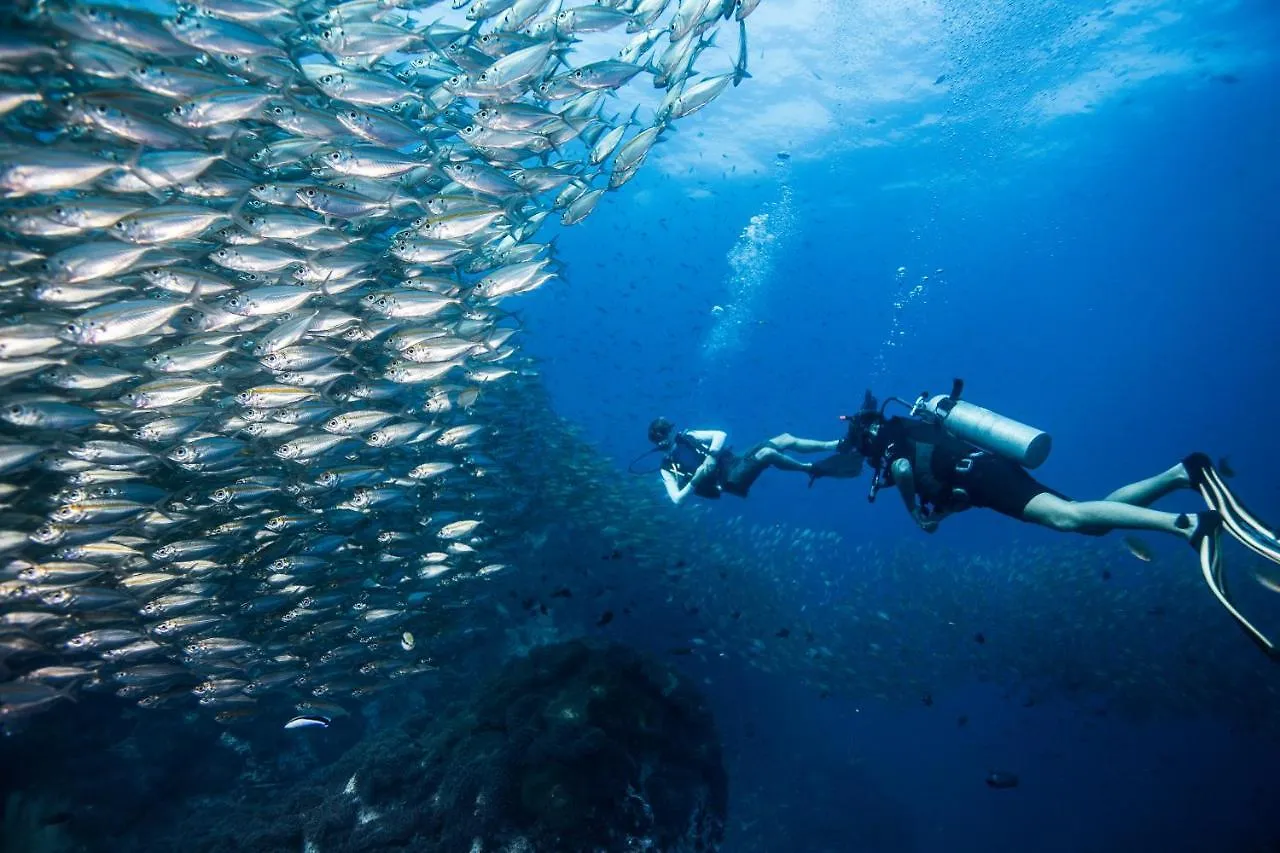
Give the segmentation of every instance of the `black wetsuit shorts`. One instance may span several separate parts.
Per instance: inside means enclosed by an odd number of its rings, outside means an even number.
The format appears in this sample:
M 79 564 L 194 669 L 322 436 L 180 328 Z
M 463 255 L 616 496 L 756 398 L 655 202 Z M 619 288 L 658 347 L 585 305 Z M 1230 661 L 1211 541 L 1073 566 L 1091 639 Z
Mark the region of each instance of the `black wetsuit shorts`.
M 740 497 L 747 497 L 749 489 L 760 475 L 768 467 L 768 462 L 756 458 L 758 451 L 766 447 L 773 447 L 767 440 L 754 446 L 742 456 L 730 453 L 723 453 L 717 462 L 721 490 Z
M 1068 497 L 1036 480 L 1019 463 L 988 453 L 982 453 L 971 457 L 972 463 L 967 471 L 957 471 L 954 477 L 955 484 L 966 491 L 972 506 L 990 508 L 1002 514 L 1021 520 L 1027 504 L 1035 497 L 1047 493 L 1069 501 Z

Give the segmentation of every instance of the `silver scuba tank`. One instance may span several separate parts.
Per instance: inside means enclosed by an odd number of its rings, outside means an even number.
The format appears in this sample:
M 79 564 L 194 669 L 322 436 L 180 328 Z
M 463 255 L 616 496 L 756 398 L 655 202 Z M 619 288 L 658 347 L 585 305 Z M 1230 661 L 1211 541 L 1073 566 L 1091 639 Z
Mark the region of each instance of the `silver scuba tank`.
M 927 400 L 922 397 L 917 401 L 916 408 L 938 422 L 951 434 L 982 449 L 1019 463 L 1026 468 L 1034 469 L 1046 461 L 1051 449 L 1051 436 L 1045 432 L 1003 416 L 987 409 L 946 395 L 939 395 Z

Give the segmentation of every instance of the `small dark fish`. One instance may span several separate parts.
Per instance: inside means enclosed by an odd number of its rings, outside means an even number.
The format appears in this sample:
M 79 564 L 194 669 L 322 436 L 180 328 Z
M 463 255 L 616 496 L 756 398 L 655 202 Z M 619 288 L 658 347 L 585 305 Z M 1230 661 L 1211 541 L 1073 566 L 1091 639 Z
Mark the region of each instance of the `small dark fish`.
M 776 637 L 781 638 L 785 638 L 789 637 L 790 633 L 789 629 L 784 627 L 778 630 L 775 634 Z
M 605 611 L 599 618 L 596 624 L 599 628 L 607 625 L 613 621 L 614 615 L 612 611 Z
M 945 73 L 938 76 L 934 81 L 934 85 L 940 85 L 945 82 L 949 79 L 949 75 Z
M 669 654 L 679 656 L 686 656 L 692 654 L 692 648 L 685 646 L 673 648 L 669 652 Z
M 932 707 L 934 703 L 933 696 L 929 693 L 925 693 L 922 698 L 922 704 L 927 707 Z
M 780 151 L 776 153 L 776 158 L 780 161 L 789 161 L 791 158 L 791 153 L 784 151 Z
M 1019 779 L 1017 775 L 1009 772 L 1001 771 L 991 771 L 986 778 L 987 786 L 994 789 L 1009 789 L 1018 787 L 1019 783 Z
M 986 640 L 985 636 L 982 632 L 978 632 L 973 637 L 974 641 L 979 644 L 985 644 Z
M 960 715 L 957 719 L 957 727 L 964 727 L 968 724 L 969 720 L 968 715 Z
M 331 722 L 330 718 L 318 715 L 301 715 L 293 718 L 286 723 L 284 729 L 293 729 L 311 727 L 318 727 L 327 728 Z
M 1228 479 L 1236 477 L 1236 473 L 1232 467 L 1228 456 L 1220 456 L 1217 462 L 1216 468 L 1223 478 Z
M 551 594 L 551 598 L 573 598 L 573 593 L 569 588 L 565 587 L 560 587 Z

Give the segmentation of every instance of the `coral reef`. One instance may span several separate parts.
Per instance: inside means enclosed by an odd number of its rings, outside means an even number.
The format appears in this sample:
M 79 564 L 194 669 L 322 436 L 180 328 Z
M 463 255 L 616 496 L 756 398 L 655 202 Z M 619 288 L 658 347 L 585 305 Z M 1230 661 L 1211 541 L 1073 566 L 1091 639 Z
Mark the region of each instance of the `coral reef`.
M 12 792 L 3 800 L 3 813 L 0 817 L 0 853 L 69 853 L 77 849 L 64 826 L 68 817 L 67 811 L 42 798 L 34 798 L 19 792 Z
M 398 850 L 449 853 L 564 853 L 644 850 L 665 853 L 710 853 L 720 848 L 727 801 L 727 781 L 714 722 L 697 693 L 676 674 L 622 645 L 576 641 L 534 649 L 528 656 L 511 661 L 466 704 L 446 714 L 439 711 L 408 717 L 400 727 L 371 735 L 314 778 L 268 802 L 211 804 L 207 814 L 191 814 L 183 827 L 189 846 L 201 850 L 315 850 L 321 853 Z

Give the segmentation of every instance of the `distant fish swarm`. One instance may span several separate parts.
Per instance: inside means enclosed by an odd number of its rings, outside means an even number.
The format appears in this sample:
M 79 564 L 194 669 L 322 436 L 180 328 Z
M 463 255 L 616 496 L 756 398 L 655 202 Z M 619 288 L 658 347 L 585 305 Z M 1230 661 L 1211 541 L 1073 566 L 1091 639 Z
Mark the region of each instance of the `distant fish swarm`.
M 434 589 L 462 570 L 481 578 L 505 568 L 500 514 L 519 512 L 490 475 L 489 449 L 509 431 L 510 413 L 480 399 L 532 372 L 511 340 L 519 324 L 500 304 L 557 277 L 551 247 L 533 240 L 548 215 L 571 226 L 633 177 L 670 123 L 701 109 L 746 74 L 746 19 L 759 0 L 616 0 L 565 8 L 548 0 L 472 0 L 466 29 L 441 23 L 431 0 L 199 0 L 170 9 L 40 2 L 5 18 L 0 52 L 0 564 L 0 723 L 30 717 L 81 689 L 106 689 L 150 707 L 199 703 L 226 721 L 253 714 L 263 696 L 305 697 L 306 722 L 342 714 L 335 702 L 370 694 L 394 678 L 434 668 L 407 629 Z M 649 123 L 605 118 L 605 98 L 642 74 L 667 91 Z M 723 74 L 698 76 L 693 68 L 723 22 L 737 19 L 739 58 Z M 623 29 L 635 35 L 615 58 L 573 65 L 577 45 L 594 34 Z

